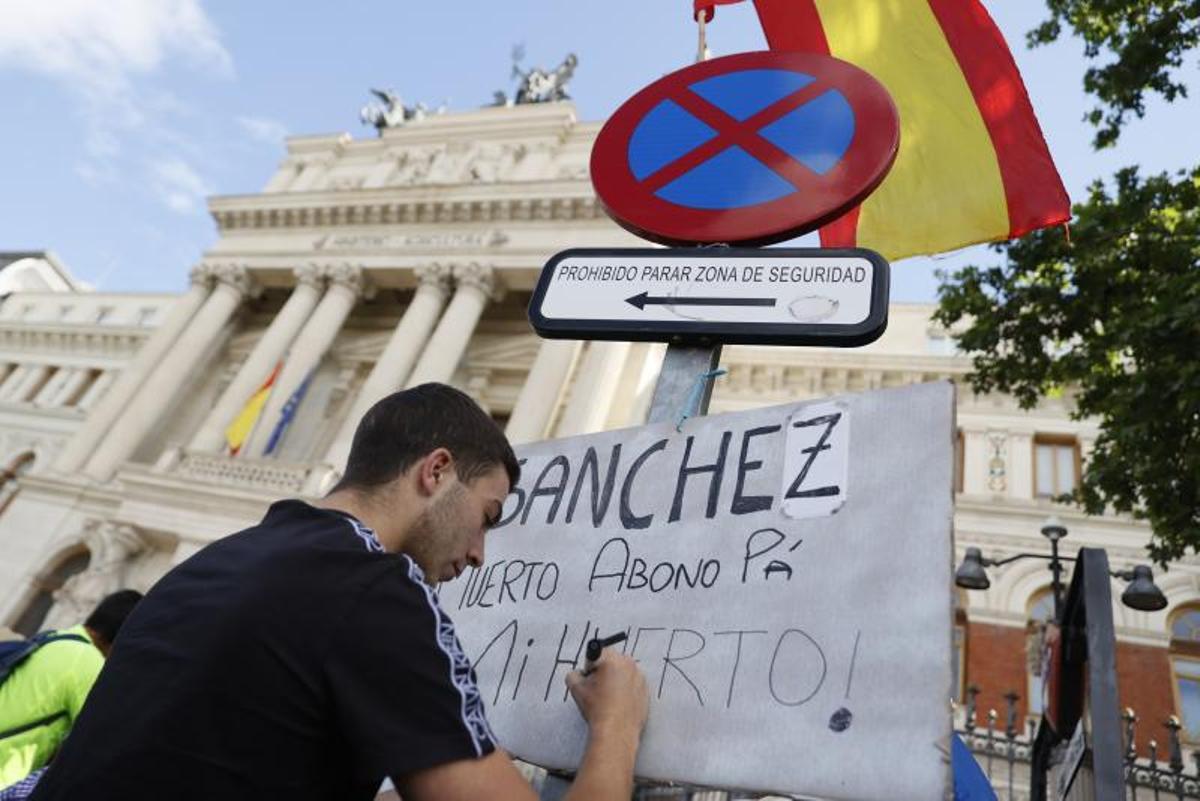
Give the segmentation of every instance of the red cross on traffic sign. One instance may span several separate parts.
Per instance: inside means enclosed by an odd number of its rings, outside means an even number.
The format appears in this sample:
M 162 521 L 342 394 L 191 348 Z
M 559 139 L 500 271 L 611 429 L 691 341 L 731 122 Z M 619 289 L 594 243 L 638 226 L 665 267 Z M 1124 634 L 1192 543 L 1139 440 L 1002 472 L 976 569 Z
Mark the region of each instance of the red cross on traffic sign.
M 605 125 L 594 144 L 591 162 L 592 181 L 602 204 L 616 221 L 640 236 L 667 244 L 725 243 L 759 245 L 785 240 L 816 228 L 842 215 L 875 189 L 890 168 L 899 146 L 899 126 L 896 110 L 885 89 L 867 73 L 843 61 L 814 54 L 761 52 L 735 55 L 696 64 L 659 79 L 626 102 Z

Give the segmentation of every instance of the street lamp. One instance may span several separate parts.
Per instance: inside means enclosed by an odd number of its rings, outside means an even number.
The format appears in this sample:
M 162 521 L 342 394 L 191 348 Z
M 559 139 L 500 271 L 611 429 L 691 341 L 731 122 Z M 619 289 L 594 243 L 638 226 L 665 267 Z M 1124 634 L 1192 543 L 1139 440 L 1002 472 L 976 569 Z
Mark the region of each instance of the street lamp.
M 981 554 L 981 550 L 977 547 L 968 547 L 962 563 L 956 571 L 955 582 L 957 586 L 970 590 L 987 590 L 990 586 L 990 582 L 985 569 L 985 560 Z
M 1167 606 L 1167 600 L 1161 591 L 1154 583 L 1151 569 L 1145 565 L 1136 565 L 1131 570 L 1114 572 L 1114 576 L 1123 580 L 1130 582 L 1121 597 L 1124 604 L 1129 607 L 1141 611 L 1159 611 Z
M 1058 542 L 1067 535 L 1067 529 L 1055 515 L 1046 520 L 1040 531 L 1050 542 L 1051 554 L 1022 553 L 1002 559 L 990 559 L 983 556 L 978 547 L 968 547 L 963 560 L 956 571 L 955 582 L 958 587 L 970 590 L 985 590 L 991 586 L 985 568 L 1004 565 L 1017 560 L 1030 558 L 1050 561 L 1049 568 L 1053 574 L 1054 619 L 1060 620 L 1062 596 L 1061 576 L 1065 569 L 1064 562 L 1075 562 L 1074 557 L 1059 557 Z M 1113 577 L 1130 583 L 1121 596 L 1122 603 L 1130 608 L 1141 611 L 1157 611 L 1167 607 L 1167 601 L 1161 590 L 1154 584 L 1152 570 L 1147 565 L 1137 565 L 1130 570 L 1110 572 Z

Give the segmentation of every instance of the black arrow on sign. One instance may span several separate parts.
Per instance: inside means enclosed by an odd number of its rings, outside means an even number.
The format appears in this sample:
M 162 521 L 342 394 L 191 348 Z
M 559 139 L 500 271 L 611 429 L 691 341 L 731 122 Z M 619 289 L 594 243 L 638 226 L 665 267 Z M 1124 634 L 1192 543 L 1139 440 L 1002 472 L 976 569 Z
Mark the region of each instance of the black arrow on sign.
M 772 307 L 776 305 L 776 298 L 696 297 L 651 296 L 647 292 L 642 292 L 625 300 L 626 302 L 642 311 L 646 305 L 699 306 L 743 306 Z

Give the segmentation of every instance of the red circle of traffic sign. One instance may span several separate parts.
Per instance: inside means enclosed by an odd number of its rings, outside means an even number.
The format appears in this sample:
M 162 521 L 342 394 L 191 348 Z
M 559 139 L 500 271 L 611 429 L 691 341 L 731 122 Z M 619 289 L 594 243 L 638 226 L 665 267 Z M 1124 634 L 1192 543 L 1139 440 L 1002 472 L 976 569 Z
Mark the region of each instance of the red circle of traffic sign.
M 877 187 L 892 166 L 899 146 L 899 116 L 885 88 L 866 72 L 841 60 L 817 54 L 767 51 L 738 54 L 701 62 L 666 76 L 644 88 L 623 104 L 603 127 L 594 144 L 590 164 L 592 182 L 603 207 L 614 220 L 640 237 L 670 245 L 713 243 L 763 245 L 785 240 L 815 229 L 850 210 Z

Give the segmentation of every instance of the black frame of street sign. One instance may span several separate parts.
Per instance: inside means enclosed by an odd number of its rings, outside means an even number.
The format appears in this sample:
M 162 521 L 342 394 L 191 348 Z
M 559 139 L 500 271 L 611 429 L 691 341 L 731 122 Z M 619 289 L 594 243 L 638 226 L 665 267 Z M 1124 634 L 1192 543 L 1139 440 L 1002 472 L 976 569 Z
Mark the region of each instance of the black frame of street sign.
M 574 248 L 555 254 L 543 267 L 529 303 L 528 317 L 537 334 L 542 338 L 665 342 L 685 345 L 754 344 L 796 346 L 858 347 L 878 339 L 887 328 L 890 284 L 890 265 L 881 255 L 864 249 L 700 247 L 695 248 Z M 854 324 L 768 323 L 613 320 L 546 318 L 541 309 L 551 279 L 560 262 L 572 256 L 581 257 L 635 258 L 642 257 L 719 261 L 724 258 L 787 259 L 806 258 L 864 258 L 872 263 L 873 271 L 869 315 L 863 322 Z

